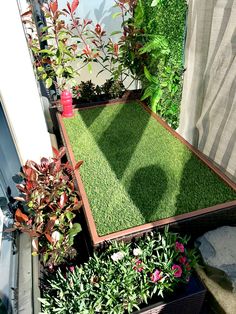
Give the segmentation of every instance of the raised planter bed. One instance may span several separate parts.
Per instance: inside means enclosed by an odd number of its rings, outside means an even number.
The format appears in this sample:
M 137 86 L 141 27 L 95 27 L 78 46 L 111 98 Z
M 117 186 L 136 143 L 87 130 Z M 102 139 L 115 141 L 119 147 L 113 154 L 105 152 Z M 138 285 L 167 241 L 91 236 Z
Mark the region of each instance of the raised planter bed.
M 213 228 L 223 223 L 228 223 L 236 222 L 236 185 L 213 165 L 205 156 L 187 142 L 141 102 L 130 102 L 120 102 L 75 110 L 75 117 L 64 120 L 58 112 L 58 121 L 62 137 L 67 150 L 68 157 L 74 165 L 76 160 L 81 159 L 85 161 L 79 172 L 75 173 L 79 191 L 84 205 L 84 212 L 93 246 L 97 246 L 104 241 L 127 237 L 131 238 L 136 234 L 141 234 L 154 228 L 169 224 L 178 231 L 195 233 L 197 235 L 208 229 L 211 222 Z M 199 229 L 199 221 L 202 225 Z
M 149 314 L 159 314 L 157 313 L 166 314 L 184 314 L 199 314 L 202 308 L 206 293 L 206 289 L 202 282 L 196 274 L 192 275 L 188 284 L 170 297 L 164 300 L 150 305 L 143 308 L 139 311 L 134 312 L 134 314 L 140 314 L 138 313 Z

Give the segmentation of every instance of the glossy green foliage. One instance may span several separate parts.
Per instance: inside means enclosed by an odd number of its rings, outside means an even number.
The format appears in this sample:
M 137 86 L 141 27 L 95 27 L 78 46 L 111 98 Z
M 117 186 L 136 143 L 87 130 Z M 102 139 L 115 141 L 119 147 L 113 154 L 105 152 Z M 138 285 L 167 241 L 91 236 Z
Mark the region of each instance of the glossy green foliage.
M 153 111 L 161 115 L 173 128 L 177 128 L 178 124 L 182 87 L 183 59 L 185 24 L 187 6 L 185 0 L 175 0 L 171 1 L 167 0 L 158 1 L 146 0 L 138 0 L 131 17 L 125 19 L 123 44 L 121 47 L 123 54 L 123 61 L 126 67 L 128 67 L 133 75 L 142 82 L 142 86 L 144 90 L 144 99 L 148 98 L 151 107 Z M 150 84 L 150 80 L 147 76 L 148 71 L 152 77 L 157 79 L 158 84 Z

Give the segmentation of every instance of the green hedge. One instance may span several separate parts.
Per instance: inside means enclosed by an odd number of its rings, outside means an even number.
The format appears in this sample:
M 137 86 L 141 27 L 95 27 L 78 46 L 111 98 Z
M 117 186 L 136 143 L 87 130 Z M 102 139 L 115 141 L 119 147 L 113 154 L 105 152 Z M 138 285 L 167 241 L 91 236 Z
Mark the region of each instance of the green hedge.
M 139 0 L 136 9 L 134 13 L 133 22 L 136 28 L 139 29 L 138 35 L 134 36 L 133 40 L 144 47 L 136 55 L 136 74 L 141 81 L 144 90 L 152 88 L 152 92 L 149 99 L 153 105 L 153 95 L 162 93 L 156 104 L 152 109 L 165 119 L 174 129 L 178 128 L 180 107 L 182 92 L 182 79 L 184 56 L 184 48 L 185 26 L 187 7 L 186 0 L 159 0 L 159 4 L 155 6 L 151 6 L 153 0 Z M 146 66 L 151 75 L 156 77 L 158 82 L 154 88 L 150 86 L 150 82 L 145 75 L 144 70 Z M 127 52 L 129 59 L 130 52 Z

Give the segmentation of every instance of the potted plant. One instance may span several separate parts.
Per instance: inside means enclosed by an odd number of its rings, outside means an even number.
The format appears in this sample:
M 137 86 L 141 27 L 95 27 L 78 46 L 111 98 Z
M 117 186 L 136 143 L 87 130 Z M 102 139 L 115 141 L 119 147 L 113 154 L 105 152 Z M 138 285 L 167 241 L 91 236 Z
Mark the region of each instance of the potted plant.
M 186 246 L 188 239 L 177 234 L 171 233 L 166 229 L 163 234 L 153 233 L 146 235 L 138 240 L 129 243 L 115 242 L 107 244 L 107 248 L 91 257 L 88 262 L 80 267 L 76 266 L 65 272 L 59 270 L 48 281 L 43 292 L 42 305 L 42 313 L 47 314 L 54 312 L 63 313 L 107 313 L 111 314 L 134 313 L 148 313 L 150 305 L 153 313 L 157 313 L 164 308 L 175 309 L 174 314 L 182 314 L 184 309 L 185 314 L 199 314 L 205 295 L 206 290 L 198 280 L 194 281 L 192 271 L 197 259 L 196 251 L 187 249 Z M 184 306 L 191 300 L 191 308 Z M 191 284 L 192 290 L 188 288 Z
M 63 163 L 61 160 L 65 153 L 65 148 L 61 148 L 58 152 L 55 148 L 54 151 L 55 157 L 51 160 L 43 157 L 39 163 L 29 161 L 23 166 L 21 175 L 24 181 L 16 186 L 22 195 L 14 198 L 18 201 L 15 213 L 15 219 L 13 227 L 10 231 L 18 230 L 27 234 L 32 238 L 33 255 L 39 255 L 44 266 L 52 270 L 54 267 L 64 263 L 68 260 L 74 258 L 77 253 L 74 247 L 74 237 L 81 231 L 81 227 L 75 218 L 81 206 L 81 202 L 74 186 L 73 169 L 69 163 Z M 76 167 L 79 168 L 82 162 L 78 162 Z
M 36 24 L 33 18 L 32 6 L 28 11 L 22 14 L 23 23 L 29 26 L 26 30 L 28 34 L 28 43 L 33 55 L 34 63 L 38 79 L 43 81 L 48 89 L 53 85 L 56 87 L 58 93 L 62 94 L 65 90 L 70 89 L 72 83 L 75 77 L 79 75 L 79 68 L 74 67 L 73 64 L 79 57 L 79 48 L 76 40 L 73 40 L 73 29 L 78 21 L 74 17 L 76 9 L 77 9 L 79 2 L 75 0 L 67 4 L 67 11 L 73 19 L 72 24 L 67 24 L 63 18 L 68 13 L 66 13 L 58 8 L 58 1 L 55 0 L 47 4 L 46 3 L 42 5 L 42 11 L 44 14 L 46 19 L 47 25 L 43 27 L 37 32 Z M 82 31 L 85 32 L 88 24 L 85 24 Z

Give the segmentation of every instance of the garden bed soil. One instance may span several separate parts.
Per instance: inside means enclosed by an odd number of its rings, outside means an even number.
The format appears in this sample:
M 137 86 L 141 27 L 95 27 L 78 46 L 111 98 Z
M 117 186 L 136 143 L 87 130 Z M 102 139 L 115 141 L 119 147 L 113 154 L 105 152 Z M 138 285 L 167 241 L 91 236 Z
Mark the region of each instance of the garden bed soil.
M 176 231 L 188 232 L 190 228 L 198 237 L 199 231 L 204 233 L 204 228 L 209 229 L 209 222 L 212 222 L 212 228 L 216 227 L 222 222 L 229 220 L 229 223 L 236 222 L 236 185 L 217 168 L 201 153 L 193 147 L 141 102 L 120 102 L 75 110 L 73 118 L 65 119 L 58 113 L 59 126 L 69 159 L 75 166 L 75 160 L 85 160 L 84 165 L 75 174 L 78 187 L 84 206 L 84 213 L 93 245 L 96 246 L 107 240 L 122 238 L 131 238 L 135 235 L 143 233 L 170 223 Z M 200 231 L 199 222 L 203 223 Z M 177 186 L 175 194 L 171 194 Z M 127 202 L 131 195 L 131 203 Z M 118 184 L 123 181 L 123 186 Z M 156 151 L 158 144 L 160 149 Z

